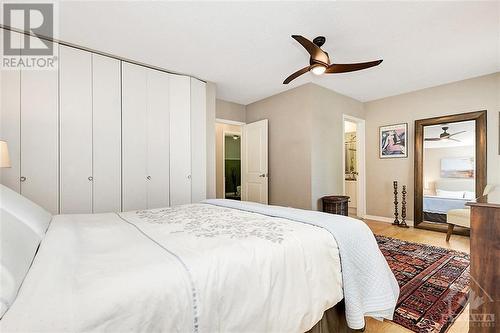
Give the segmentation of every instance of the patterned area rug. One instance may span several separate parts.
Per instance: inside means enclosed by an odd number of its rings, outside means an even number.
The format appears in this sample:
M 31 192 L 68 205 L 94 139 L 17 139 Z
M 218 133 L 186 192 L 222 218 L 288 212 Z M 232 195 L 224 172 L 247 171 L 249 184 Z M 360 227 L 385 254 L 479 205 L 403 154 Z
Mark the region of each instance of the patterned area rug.
M 400 287 L 400 296 L 396 308 L 393 321 L 398 324 L 412 331 L 421 333 L 428 332 L 445 332 L 463 310 L 468 303 L 470 261 L 468 254 L 443 248 L 408 242 L 400 240 L 376 235 L 377 242 L 390 267 L 395 275 Z

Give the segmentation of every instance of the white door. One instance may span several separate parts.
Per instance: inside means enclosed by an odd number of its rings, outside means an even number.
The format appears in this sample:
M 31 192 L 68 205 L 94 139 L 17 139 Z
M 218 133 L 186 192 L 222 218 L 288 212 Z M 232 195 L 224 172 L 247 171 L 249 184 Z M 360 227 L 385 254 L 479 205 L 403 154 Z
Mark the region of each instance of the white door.
M 21 177 L 21 194 L 54 214 L 59 214 L 58 180 L 59 176 L 58 165 L 58 70 L 36 70 L 22 69 L 21 74 L 21 115 L 20 119 L 21 127 L 21 167 L 20 171 Z M 57 55 L 58 45 L 54 45 L 55 56 Z
M 21 98 L 20 91 L 20 69 L 10 69 L 8 70 L 0 68 L 0 139 L 7 142 L 9 151 L 11 168 L 0 168 L 0 179 L 2 184 L 17 192 L 20 192 L 20 119 Z M 8 32 L 11 36 L 11 45 L 15 47 L 19 47 L 21 34 L 13 32 Z M 3 44 L 4 30 L 0 31 L 0 51 L 3 55 Z
M 160 71 L 148 69 L 147 114 L 147 173 L 147 208 L 151 209 L 155 208 L 168 207 L 170 199 L 169 172 L 170 165 L 169 156 L 170 129 L 169 122 L 169 74 Z
M 206 183 L 207 171 L 206 167 L 207 163 L 206 128 L 206 83 L 191 77 L 191 202 L 196 203 L 206 199 Z
M 242 150 L 241 154 L 242 176 L 242 200 L 268 204 L 268 120 L 264 119 L 253 123 L 242 125 Z
M 124 211 L 143 209 L 147 208 L 147 130 L 147 101 L 148 97 L 147 88 L 148 77 L 146 68 L 128 63 L 122 61 L 122 178 L 122 207 Z
M 60 106 L 60 213 L 92 213 L 92 53 L 73 48 L 60 46 L 59 68 L 60 80 L 59 88 Z
M 92 53 L 92 106 L 93 164 L 93 192 L 92 199 L 93 213 L 110 212 L 117 212 L 121 210 L 121 94 L 120 61 Z
M 191 154 L 190 131 L 190 77 L 175 75 L 170 75 L 170 92 L 169 96 L 170 102 L 170 201 L 171 205 L 176 205 L 191 203 Z

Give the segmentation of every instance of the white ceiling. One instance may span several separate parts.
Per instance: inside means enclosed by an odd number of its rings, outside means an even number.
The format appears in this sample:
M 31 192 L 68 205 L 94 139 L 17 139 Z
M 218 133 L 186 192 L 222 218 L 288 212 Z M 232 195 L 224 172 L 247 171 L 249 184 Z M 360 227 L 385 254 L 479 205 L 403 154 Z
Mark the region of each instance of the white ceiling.
M 246 104 L 311 81 L 362 101 L 367 101 L 441 84 L 500 71 L 500 2 L 495 2 L 320 2 L 154 2 L 66 1 L 59 4 L 59 39 L 164 68 L 168 70 L 192 75 L 216 83 L 218 98 Z M 308 63 L 308 54 L 289 35 L 300 34 L 310 38 L 320 35 L 328 37 L 323 47 L 334 61 L 341 63 L 385 59 L 380 66 L 359 72 L 317 77 L 307 74 L 286 86 L 281 83 L 285 77 Z
M 451 134 L 460 132 L 461 131 L 465 131 L 467 132 L 452 136 L 452 138 L 459 140 L 460 142 L 452 140 L 428 141 L 424 141 L 424 148 L 431 148 L 429 149 L 438 148 L 470 146 L 473 146 L 475 143 L 475 121 L 466 121 L 454 123 L 437 125 L 424 127 L 424 138 L 432 138 L 439 137 L 440 134 L 443 133 L 442 127 L 445 126 L 449 127 L 447 132 Z

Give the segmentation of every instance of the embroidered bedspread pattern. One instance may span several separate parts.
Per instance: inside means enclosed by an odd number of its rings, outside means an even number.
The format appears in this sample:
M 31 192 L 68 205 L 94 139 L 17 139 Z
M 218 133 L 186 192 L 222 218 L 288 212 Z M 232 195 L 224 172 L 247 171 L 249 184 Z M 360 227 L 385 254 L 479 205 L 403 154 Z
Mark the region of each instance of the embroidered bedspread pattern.
M 326 230 L 288 220 L 240 210 L 205 204 L 196 204 L 168 208 L 113 214 L 77 215 L 63 215 L 55 217 L 17 299 L 0 323 L 3 332 L 64 331 L 147 331 L 180 332 L 303 332 L 314 326 L 325 311 L 343 299 L 339 252 L 335 240 Z
M 122 218 L 133 224 L 157 242 L 168 248 L 180 258 L 189 270 L 196 290 L 196 320 L 199 332 L 305 332 L 321 319 L 323 312 L 337 303 L 343 298 L 342 290 L 339 252 L 334 238 L 324 230 L 284 219 L 207 204 L 193 204 L 168 208 L 148 210 L 121 214 Z
M 342 267 L 342 273 L 347 323 L 351 329 L 361 329 L 365 326 L 364 316 L 392 319 L 399 294 L 399 286 L 383 255 L 380 251 L 374 236 L 368 226 L 361 221 L 348 217 L 313 211 L 309 211 L 284 207 L 264 205 L 256 203 L 216 199 L 211 199 L 204 202 L 214 205 L 257 213 L 269 216 L 277 217 L 317 226 L 323 228 L 333 235 L 337 242 L 339 249 Z

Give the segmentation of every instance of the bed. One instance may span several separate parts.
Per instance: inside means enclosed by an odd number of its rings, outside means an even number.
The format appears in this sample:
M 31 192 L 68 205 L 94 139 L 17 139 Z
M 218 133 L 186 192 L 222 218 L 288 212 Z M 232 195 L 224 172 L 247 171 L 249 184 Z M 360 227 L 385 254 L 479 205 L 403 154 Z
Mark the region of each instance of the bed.
M 424 221 L 443 223 L 446 223 L 446 214 L 449 210 L 466 208 L 465 204 L 475 198 L 474 185 L 474 179 L 441 179 L 435 182 L 435 189 L 432 195 L 427 194 L 423 196 L 423 205 Z
M 160 209 L 106 214 L 49 216 L 29 200 L 2 186 L 1 190 L 2 216 L 2 277 L 9 281 L 7 285 L 2 282 L 2 317 L 0 327 L 1 332 L 80 332 L 84 331 L 145 332 L 305 332 L 311 329 L 324 332 L 334 325 L 339 325 L 339 308 L 345 306 L 344 331 L 364 328 L 364 316 L 391 319 L 399 293 L 399 288 L 368 227 L 360 221 L 341 216 L 281 207 L 226 200 L 208 200 L 202 203 Z M 324 324 L 328 316 L 336 323 Z M 12 241 L 14 236 L 23 241 Z

